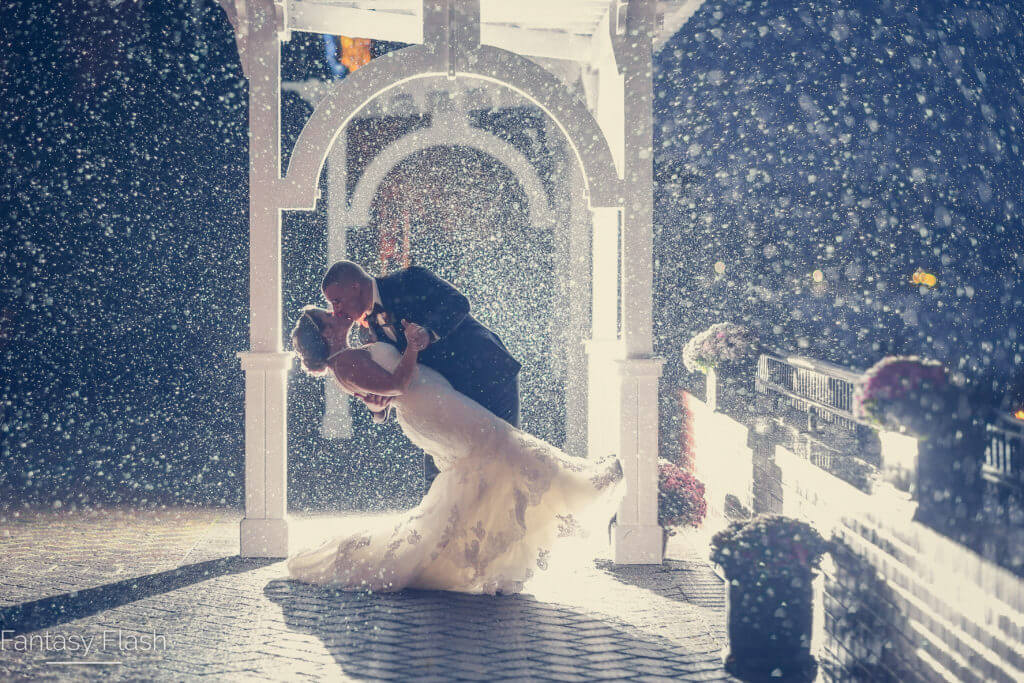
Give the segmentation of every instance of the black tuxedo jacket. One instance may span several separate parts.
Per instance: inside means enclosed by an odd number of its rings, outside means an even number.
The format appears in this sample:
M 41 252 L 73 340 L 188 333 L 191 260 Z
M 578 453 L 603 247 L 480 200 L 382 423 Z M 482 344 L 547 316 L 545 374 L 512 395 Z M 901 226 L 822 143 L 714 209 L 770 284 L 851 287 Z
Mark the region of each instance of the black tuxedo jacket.
M 459 391 L 485 404 L 480 398 L 488 393 L 495 384 L 500 384 L 515 377 L 522 366 L 508 351 L 499 337 L 469 314 L 469 300 L 453 286 L 423 267 L 413 266 L 376 279 L 382 306 L 398 341 L 392 341 L 373 316 L 369 316 L 369 323 L 378 340 L 390 343 L 404 352 L 406 342 L 401 323 L 403 319 L 420 325 L 439 336 L 418 357 L 419 362 L 439 372 Z

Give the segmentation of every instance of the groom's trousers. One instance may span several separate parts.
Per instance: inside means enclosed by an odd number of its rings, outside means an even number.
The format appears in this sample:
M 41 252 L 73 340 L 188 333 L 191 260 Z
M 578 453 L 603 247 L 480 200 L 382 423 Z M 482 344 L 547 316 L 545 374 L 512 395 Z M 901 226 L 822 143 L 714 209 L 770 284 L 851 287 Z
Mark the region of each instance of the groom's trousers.
M 504 379 L 479 387 L 474 387 L 475 391 L 471 394 L 467 391 L 463 391 L 489 411 L 515 427 L 519 427 L 520 413 L 519 379 L 517 373 L 510 379 Z M 439 472 L 431 456 L 424 454 L 424 495 L 428 490 Z

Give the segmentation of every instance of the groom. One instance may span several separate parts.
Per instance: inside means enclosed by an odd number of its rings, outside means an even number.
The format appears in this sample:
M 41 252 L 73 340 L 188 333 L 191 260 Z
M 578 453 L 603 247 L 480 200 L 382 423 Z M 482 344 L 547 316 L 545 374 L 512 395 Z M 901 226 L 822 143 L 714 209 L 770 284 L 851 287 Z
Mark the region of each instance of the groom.
M 322 290 L 335 315 L 345 315 L 371 329 L 378 340 L 389 343 L 404 351 L 406 342 L 401 321 L 406 320 L 424 327 L 430 335 L 431 343 L 419 355 L 419 362 L 437 371 L 447 379 L 453 387 L 514 426 L 519 425 L 519 392 L 518 375 L 521 365 L 508 351 L 498 336 L 469 314 L 469 301 L 454 286 L 422 267 L 413 266 L 379 278 L 370 277 L 362 267 L 352 261 L 339 261 L 329 268 L 322 281 Z M 439 471 L 427 454 L 424 461 L 425 492 Z M 378 422 L 387 418 L 389 405 L 371 400 L 367 402 Z

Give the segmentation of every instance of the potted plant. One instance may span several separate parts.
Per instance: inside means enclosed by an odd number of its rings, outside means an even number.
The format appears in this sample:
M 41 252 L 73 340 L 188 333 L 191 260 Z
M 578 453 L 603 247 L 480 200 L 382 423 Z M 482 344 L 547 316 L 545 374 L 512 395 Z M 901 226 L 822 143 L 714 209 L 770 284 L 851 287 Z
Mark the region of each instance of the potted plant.
M 853 406 L 855 415 L 868 421 L 879 429 L 908 435 L 920 440 L 927 439 L 948 417 L 949 410 L 950 386 L 946 369 L 939 362 L 911 356 L 891 356 L 883 359 L 869 369 L 858 384 L 854 393 Z
M 748 680 L 814 680 L 818 666 L 810 650 L 813 614 L 813 579 L 824 555 L 832 545 L 807 523 L 779 515 L 760 515 L 750 520 L 734 522 L 712 538 L 711 560 L 720 566 L 728 582 L 728 620 L 729 648 L 725 657 L 725 666 L 730 673 Z
M 704 484 L 676 464 L 664 459 L 659 459 L 658 522 L 663 530 L 663 555 L 667 543 L 668 537 L 675 534 L 677 527 L 699 527 L 707 513 L 707 507 Z
M 897 471 L 901 480 L 906 480 L 918 503 L 915 519 L 946 532 L 958 526 L 969 525 L 980 510 L 983 485 L 981 471 L 985 445 L 984 422 L 990 399 L 984 391 L 952 382 L 946 369 L 939 362 L 912 357 L 892 356 L 881 360 L 865 373 L 854 394 L 854 414 L 881 430 L 911 437 L 917 444 L 908 443 L 906 439 L 880 438 L 883 449 L 883 471 Z
M 747 327 L 729 322 L 723 322 L 711 326 L 693 337 L 684 347 L 682 354 L 685 367 L 692 372 L 703 372 L 706 376 L 706 402 L 713 411 L 719 409 L 721 398 L 719 388 L 720 380 L 730 380 L 736 388 L 753 382 L 752 374 L 759 354 L 759 346 L 756 337 Z

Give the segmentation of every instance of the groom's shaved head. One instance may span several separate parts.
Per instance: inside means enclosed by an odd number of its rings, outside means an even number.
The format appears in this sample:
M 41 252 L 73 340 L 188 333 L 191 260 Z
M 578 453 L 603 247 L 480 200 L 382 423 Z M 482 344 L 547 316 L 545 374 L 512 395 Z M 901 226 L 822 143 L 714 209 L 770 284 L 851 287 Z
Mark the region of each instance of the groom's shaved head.
M 343 260 L 337 262 L 330 267 L 324 276 L 321 287 L 322 290 L 326 290 L 330 285 L 336 284 L 346 287 L 354 283 L 361 283 L 369 281 L 371 278 L 361 266 L 353 261 Z
M 347 316 L 353 321 L 360 320 L 373 306 L 373 280 L 359 264 L 345 260 L 336 263 L 330 267 L 324 276 L 321 288 L 325 298 L 330 304 L 335 316 Z

